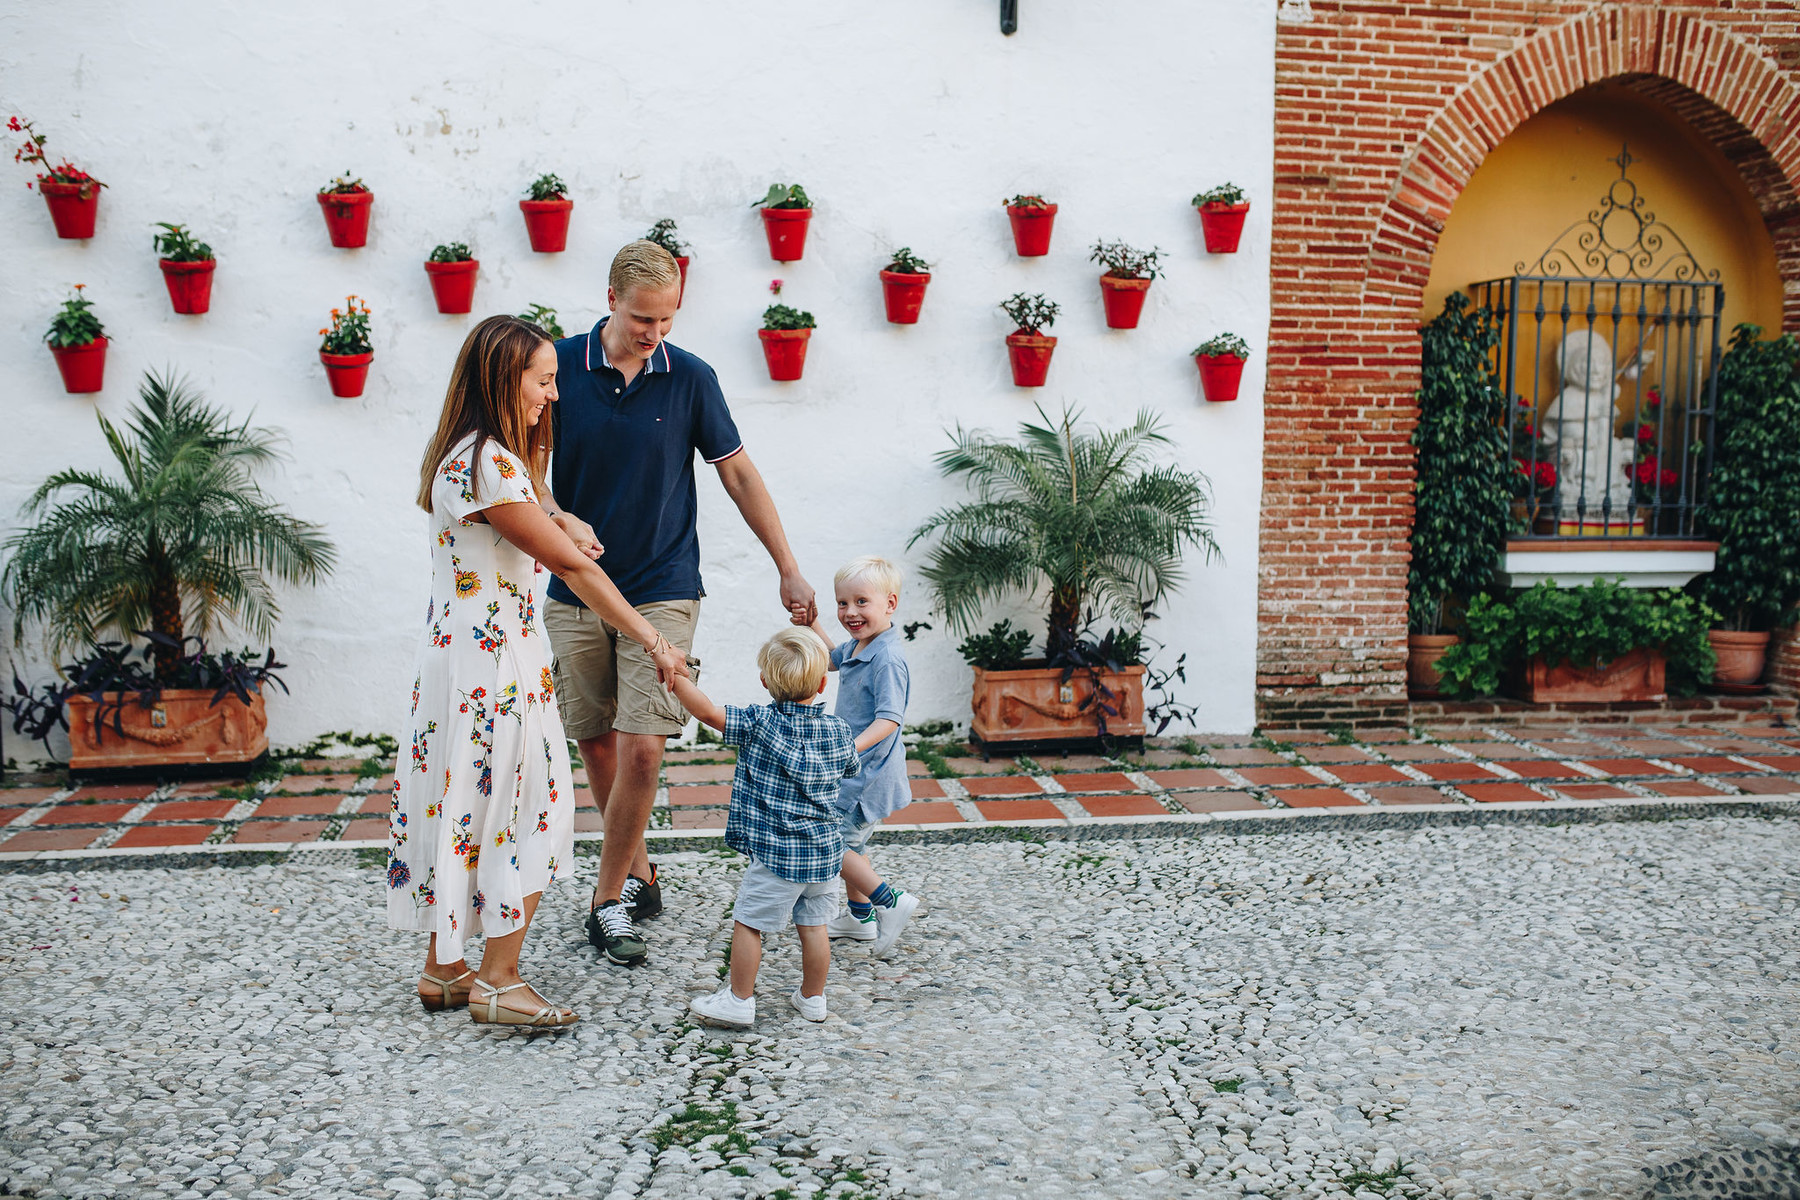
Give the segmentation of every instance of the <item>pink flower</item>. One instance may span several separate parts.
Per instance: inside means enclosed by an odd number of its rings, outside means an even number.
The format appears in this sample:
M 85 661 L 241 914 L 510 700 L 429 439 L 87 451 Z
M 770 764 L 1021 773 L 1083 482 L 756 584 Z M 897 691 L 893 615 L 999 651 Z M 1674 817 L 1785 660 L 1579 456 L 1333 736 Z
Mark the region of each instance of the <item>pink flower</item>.
M 769 285 L 769 290 L 773 295 L 780 296 L 783 286 L 783 280 L 779 279 L 772 279 Z

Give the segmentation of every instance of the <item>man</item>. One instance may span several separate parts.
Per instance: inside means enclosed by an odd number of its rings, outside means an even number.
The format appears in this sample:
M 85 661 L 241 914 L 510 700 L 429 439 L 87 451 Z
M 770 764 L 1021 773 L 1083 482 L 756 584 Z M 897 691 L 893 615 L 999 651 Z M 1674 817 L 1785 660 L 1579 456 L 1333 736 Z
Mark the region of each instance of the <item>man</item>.
M 589 333 L 557 342 L 559 403 L 553 408 L 555 447 L 547 508 L 565 531 L 593 557 L 599 558 L 628 602 L 697 666 L 691 652 L 701 599 L 694 453 L 717 468 L 722 484 L 780 572 L 780 607 L 816 614 L 815 593 L 801 575 L 768 490 L 741 442 L 713 370 L 700 359 L 665 342 L 681 294 L 675 259 L 651 241 L 627 244 L 612 261 L 608 291 L 609 313 Z M 666 737 L 680 733 L 689 715 L 662 685 L 642 648 L 596 617 L 559 581 L 551 581 L 544 623 L 555 654 L 555 689 L 566 732 L 576 740 L 605 829 L 600 868 L 587 922 L 589 939 L 608 961 L 631 967 L 646 961 L 646 947 L 633 922 L 661 911 L 660 887 L 643 836 L 652 810 Z

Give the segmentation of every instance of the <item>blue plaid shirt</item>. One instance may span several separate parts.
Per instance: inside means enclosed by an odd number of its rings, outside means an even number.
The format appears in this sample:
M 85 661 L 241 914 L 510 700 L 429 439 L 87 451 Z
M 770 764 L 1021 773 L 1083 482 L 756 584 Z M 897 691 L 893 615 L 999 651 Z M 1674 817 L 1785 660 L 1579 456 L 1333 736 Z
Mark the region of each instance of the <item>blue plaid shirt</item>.
M 779 701 L 771 705 L 725 706 L 724 743 L 738 748 L 726 830 L 726 844 L 792 883 L 815 883 L 835 879 L 842 867 L 841 816 L 836 808 L 840 780 L 861 770 L 850 726 L 818 705 Z

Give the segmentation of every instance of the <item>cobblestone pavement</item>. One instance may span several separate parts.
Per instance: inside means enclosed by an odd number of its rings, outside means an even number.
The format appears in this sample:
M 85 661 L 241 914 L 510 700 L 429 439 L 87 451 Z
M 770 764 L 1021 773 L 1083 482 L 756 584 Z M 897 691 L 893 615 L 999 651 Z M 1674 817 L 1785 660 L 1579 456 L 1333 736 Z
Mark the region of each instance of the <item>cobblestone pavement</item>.
M 791 936 L 771 943 L 753 1033 L 729 1035 L 688 1025 L 685 1000 L 717 984 L 739 858 L 690 852 L 666 863 L 667 912 L 651 924 L 652 963 L 635 973 L 597 966 L 580 933 L 580 888 L 553 891 L 526 956 L 526 975 L 585 1018 L 567 1035 L 517 1035 L 473 1027 L 461 1013 L 425 1015 L 409 996 L 421 945 L 381 927 L 381 870 L 342 850 L 234 866 L 41 861 L 0 872 L 1 1194 L 39 1196 L 1236 1196 L 1635 1197 L 1666 1165 L 1748 1158 L 1783 1169 L 1800 1145 L 1800 821 L 1790 816 L 1548 826 L 1532 824 L 1089 841 L 1014 839 L 948 846 L 876 846 L 879 864 L 929 905 L 888 963 L 842 946 L 835 952 L 828 1022 L 810 1026 L 785 1006 L 799 966 Z

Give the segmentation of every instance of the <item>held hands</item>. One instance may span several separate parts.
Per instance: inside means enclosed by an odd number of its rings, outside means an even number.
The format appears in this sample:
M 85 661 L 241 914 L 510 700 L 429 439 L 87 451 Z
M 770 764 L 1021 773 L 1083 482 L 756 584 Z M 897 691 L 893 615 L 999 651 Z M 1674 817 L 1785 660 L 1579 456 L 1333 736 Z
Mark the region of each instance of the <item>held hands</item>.
M 673 691 L 674 681 L 677 677 L 691 680 L 692 676 L 683 653 L 664 638 L 659 635 L 657 642 L 647 651 L 656 667 L 658 680 L 669 690 Z
M 817 608 L 814 590 L 801 575 L 796 572 L 791 574 L 784 573 L 781 578 L 780 597 L 782 606 L 790 612 L 792 622 L 797 625 L 810 625 L 817 620 Z
M 560 511 L 551 515 L 552 521 L 558 525 L 582 553 L 592 560 L 597 560 L 604 554 L 604 548 L 598 541 L 596 532 L 591 525 L 565 511 Z

